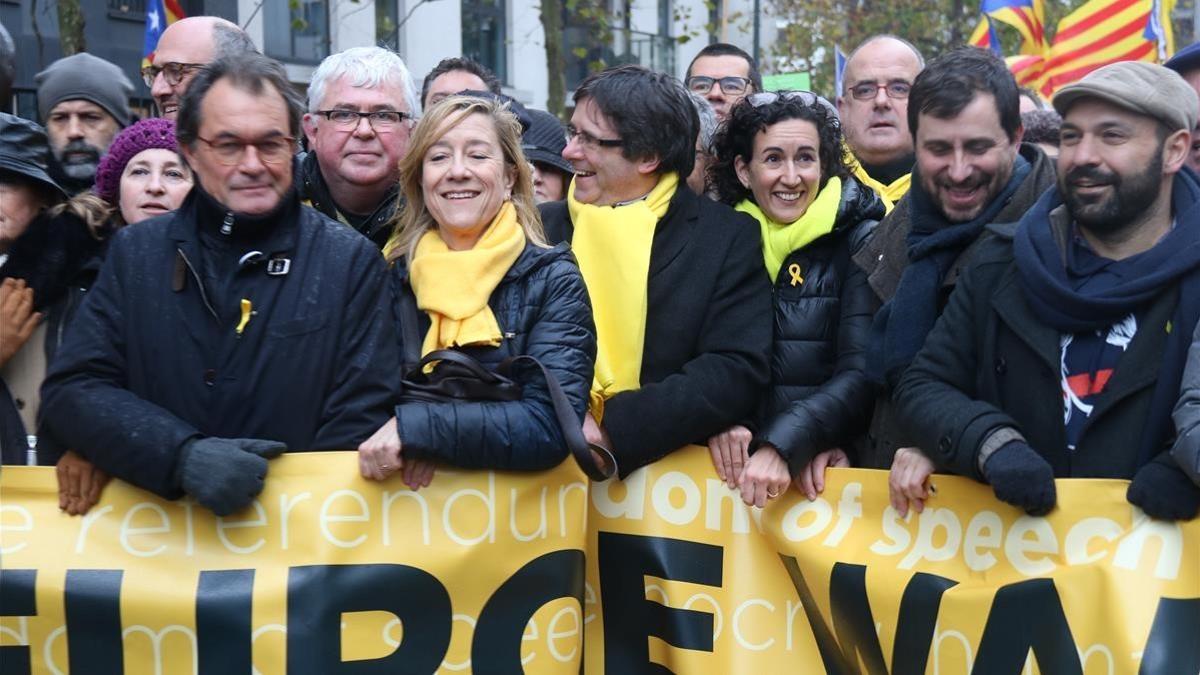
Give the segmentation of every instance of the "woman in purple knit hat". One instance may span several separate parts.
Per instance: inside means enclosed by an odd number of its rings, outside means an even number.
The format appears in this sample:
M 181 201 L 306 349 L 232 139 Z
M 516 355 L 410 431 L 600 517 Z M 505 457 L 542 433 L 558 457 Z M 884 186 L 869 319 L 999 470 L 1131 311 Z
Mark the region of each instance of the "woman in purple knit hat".
M 8 447 L 36 432 L 38 388 L 72 318 L 101 268 L 110 236 L 119 228 L 173 211 L 183 202 L 193 185 L 192 173 L 178 153 L 173 121 L 147 118 L 130 126 L 117 135 L 98 167 L 94 188 L 44 212 L 12 245 L 7 259 L 0 268 L 0 278 L 20 278 L 33 294 L 32 312 L 40 313 L 40 326 L 3 369 L 11 396 L 0 396 L 0 419 L 8 420 L 0 444 L 5 445 L 5 461 L 13 461 Z M 73 514 L 82 513 L 94 504 L 107 477 L 70 451 L 58 463 L 61 508 Z M 14 433 L 12 419 L 20 417 L 25 433 Z

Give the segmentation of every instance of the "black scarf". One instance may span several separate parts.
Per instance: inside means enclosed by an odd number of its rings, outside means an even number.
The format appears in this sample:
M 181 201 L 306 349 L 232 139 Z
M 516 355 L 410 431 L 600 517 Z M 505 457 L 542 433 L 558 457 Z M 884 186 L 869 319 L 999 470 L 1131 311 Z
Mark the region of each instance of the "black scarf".
M 939 316 L 939 290 L 954 261 L 980 236 L 984 229 L 1007 204 L 1031 170 L 1031 164 L 1018 154 L 1014 162 L 1012 174 L 1007 184 L 976 218 L 964 223 L 950 223 L 923 188 L 918 173 L 914 168 L 908 203 L 911 226 L 907 239 L 909 264 L 903 272 L 894 296 L 879 310 L 872 324 L 868 355 L 868 372 L 878 382 L 894 388 L 902 374 L 918 353 Z M 893 315 L 904 320 L 891 321 Z
M 1107 287 L 1076 291 L 1074 281 L 1080 276 L 1064 262 L 1065 257 L 1051 228 L 1049 214 L 1063 202 L 1057 188 L 1047 191 L 1021 221 L 1014 238 L 1014 254 L 1024 295 L 1033 312 L 1051 327 L 1065 334 L 1108 327 L 1151 302 L 1174 284 L 1180 284 L 1180 292 L 1151 404 L 1144 445 L 1139 456 L 1139 466 L 1153 458 L 1172 434 L 1170 414 L 1179 395 L 1183 371 L 1194 328 L 1200 318 L 1200 180 L 1187 168 L 1175 176 L 1172 193 L 1172 210 L 1176 226 L 1147 252 L 1119 262 L 1129 268 L 1121 283 Z

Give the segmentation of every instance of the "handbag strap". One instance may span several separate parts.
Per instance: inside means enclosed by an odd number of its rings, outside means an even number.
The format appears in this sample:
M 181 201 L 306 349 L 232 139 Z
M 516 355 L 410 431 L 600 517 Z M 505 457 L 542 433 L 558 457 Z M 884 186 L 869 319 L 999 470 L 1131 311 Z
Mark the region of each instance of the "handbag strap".
M 583 435 L 582 427 L 572 407 L 556 377 L 537 359 L 528 355 L 522 355 L 507 358 L 498 365 L 498 372 L 508 376 L 513 365 L 520 363 L 528 363 L 534 365 L 541 373 L 547 385 L 554 411 L 565 441 L 577 464 L 591 480 L 599 482 L 609 479 L 616 473 L 616 461 L 611 451 L 600 445 L 589 443 Z M 594 456 L 601 458 L 598 463 Z
M 474 358 L 460 351 L 449 349 L 433 351 L 421 358 L 415 369 L 409 373 L 406 379 L 419 376 L 423 373 L 426 366 L 432 363 L 441 361 L 453 363 L 467 370 L 474 377 L 486 384 L 503 384 L 511 382 L 504 374 L 491 371 Z
M 408 284 L 396 292 L 397 304 L 397 311 L 403 348 L 402 359 L 402 373 L 408 373 L 423 366 L 421 351 L 423 340 L 419 330 L 420 322 L 420 311 L 417 306 L 415 296 Z

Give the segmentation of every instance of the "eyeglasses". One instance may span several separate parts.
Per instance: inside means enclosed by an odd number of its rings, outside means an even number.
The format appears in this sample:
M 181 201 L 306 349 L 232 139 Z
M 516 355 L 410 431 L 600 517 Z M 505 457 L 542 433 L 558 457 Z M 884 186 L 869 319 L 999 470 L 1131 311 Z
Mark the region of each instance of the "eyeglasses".
M 689 90 L 702 95 L 709 93 L 714 84 L 719 84 L 721 91 L 728 95 L 740 95 L 745 93 L 751 84 L 750 79 L 734 76 L 723 77 L 718 79 L 706 76 L 693 76 L 687 79 L 687 86 Z
M 181 83 L 186 74 L 194 70 L 205 68 L 207 64 L 168 62 L 161 66 L 155 65 L 144 66 L 141 70 L 141 74 L 146 85 L 151 88 L 159 72 L 163 74 L 168 84 L 174 86 Z
M 383 110 L 366 112 L 344 109 L 318 111 L 314 113 L 324 117 L 340 129 L 347 130 L 355 129 L 359 126 L 361 119 L 366 118 L 370 127 L 376 131 L 390 131 L 405 120 L 410 120 L 414 117 L 408 112 L 389 110 Z
M 763 92 L 752 94 L 745 99 L 749 104 L 756 108 L 771 104 L 780 100 L 789 101 L 798 101 L 804 105 L 811 107 L 819 105 L 831 116 L 836 119 L 838 115 L 836 107 L 826 99 L 809 91 L 780 91 L 778 92 Z
M 912 87 L 911 83 L 901 80 L 897 80 L 886 83 L 863 82 L 854 85 L 847 90 L 855 100 L 865 101 L 875 99 L 880 89 L 884 89 L 888 98 L 902 100 L 908 98 Z
M 212 150 L 218 161 L 227 166 L 234 166 L 242 162 L 247 146 L 253 146 L 259 159 L 264 163 L 279 164 L 291 160 L 295 148 L 293 136 L 281 136 L 253 142 L 230 139 L 224 139 L 212 140 L 197 136 L 197 139 L 207 144 Z
M 568 141 L 576 139 L 583 145 L 594 148 L 599 147 L 619 147 L 623 145 L 623 141 L 619 139 L 604 139 L 598 138 L 585 131 L 578 130 L 572 125 L 567 125 L 567 133 Z

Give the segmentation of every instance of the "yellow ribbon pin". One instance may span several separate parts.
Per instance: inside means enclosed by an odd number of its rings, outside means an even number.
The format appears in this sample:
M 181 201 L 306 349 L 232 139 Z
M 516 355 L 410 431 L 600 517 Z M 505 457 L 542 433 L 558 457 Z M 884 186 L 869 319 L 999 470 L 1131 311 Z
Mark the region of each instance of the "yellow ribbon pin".
M 792 263 L 788 268 L 788 272 L 790 276 L 790 285 L 793 287 L 804 282 L 804 280 L 801 274 L 801 269 L 800 265 L 796 263 Z
M 252 304 L 250 300 L 243 298 L 240 303 L 240 307 L 241 315 L 240 320 L 236 328 L 236 332 L 239 337 L 243 334 L 244 330 L 254 313 L 252 309 Z

